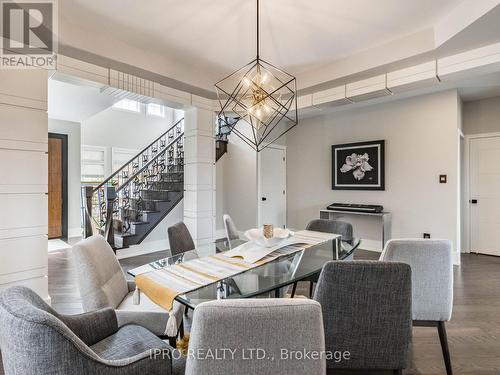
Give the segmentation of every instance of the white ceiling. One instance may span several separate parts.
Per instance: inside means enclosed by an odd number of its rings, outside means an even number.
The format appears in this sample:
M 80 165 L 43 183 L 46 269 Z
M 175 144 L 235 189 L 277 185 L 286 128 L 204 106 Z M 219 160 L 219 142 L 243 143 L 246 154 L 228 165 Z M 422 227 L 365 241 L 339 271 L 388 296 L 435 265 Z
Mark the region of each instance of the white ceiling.
M 68 83 L 49 78 L 48 87 L 48 114 L 49 118 L 77 122 L 81 122 L 113 105 L 116 100 L 114 97 L 101 93 L 99 88 Z
M 493 74 L 488 74 L 463 80 L 458 83 L 457 87 L 461 97 L 464 102 L 479 100 L 487 98 L 500 96 L 500 73 L 491 73 Z
M 160 51 L 177 62 L 205 72 L 215 81 L 231 71 L 243 65 L 255 57 L 255 0 L 150 0 L 146 1 L 130 0 L 65 0 L 60 2 L 60 14 L 68 22 L 85 29 L 100 31 L 142 49 Z M 296 74 L 350 55 L 432 27 L 438 21 L 464 0 L 261 0 L 261 57 Z

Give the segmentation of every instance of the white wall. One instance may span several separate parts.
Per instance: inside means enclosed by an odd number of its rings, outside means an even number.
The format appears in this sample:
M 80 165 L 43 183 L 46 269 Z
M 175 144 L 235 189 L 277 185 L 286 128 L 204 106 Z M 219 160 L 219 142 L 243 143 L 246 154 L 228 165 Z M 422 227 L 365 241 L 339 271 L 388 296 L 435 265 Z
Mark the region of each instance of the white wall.
M 25 69 L 0 70 L 0 169 L 2 177 L 0 181 L 0 290 L 16 285 L 23 285 L 32 289 L 47 301 L 51 301 L 48 294 L 47 233 L 48 205 L 47 194 L 48 169 L 47 153 L 48 149 L 47 120 L 47 74 L 46 70 Z
M 48 130 L 52 133 L 66 134 L 68 137 L 68 237 L 75 237 L 81 235 L 81 201 L 80 197 L 81 169 L 81 130 L 80 123 L 52 119 L 48 119 Z
M 303 228 L 309 220 L 319 217 L 319 210 L 334 202 L 347 202 L 383 205 L 386 211 L 392 212 L 392 237 L 422 237 L 424 232 L 429 232 L 433 238 L 448 238 L 459 247 L 458 212 L 458 153 L 457 130 L 459 119 L 457 94 L 455 90 L 383 104 L 349 110 L 303 120 L 298 126 L 287 134 L 287 184 L 288 190 L 287 201 L 288 225 L 293 228 Z M 386 139 L 386 191 L 331 191 L 331 144 Z M 448 184 L 438 184 L 438 174 L 448 174 Z M 364 233 L 355 233 L 360 237 Z
M 111 108 L 109 108 L 97 114 L 82 122 L 81 133 L 81 141 L 82 145 L 102 146 L 107 148 L 108 153 L 108 158 L 106 168 L 106 176 L 110 175 L 112 171 L 111 152 L 112 147 L 141 150 L 170 127 L 175 119 L 182 118 L 183 111 L 166 108 L 166 116 L 163 118 L 152 116 L 148 116 L 144 113 L 137 113 Z
M 493 132 L 500 132 L 500 97 L 495 97 L 469 102 L 465 102 L 463 106 L 463 129 L 465 134 L 477 134 Z
M 234 134 L 229 135 L 228 151 L 216 164 L 216 183 L 217 187 L 216 208 L 216 226 L 217 234 L 223 233 L 224 228 L 222 220 L 222 216 L 227 213 L 231 216 L 239 230 L 243 230 L 257 226 L 257 153 L 249 146 Z

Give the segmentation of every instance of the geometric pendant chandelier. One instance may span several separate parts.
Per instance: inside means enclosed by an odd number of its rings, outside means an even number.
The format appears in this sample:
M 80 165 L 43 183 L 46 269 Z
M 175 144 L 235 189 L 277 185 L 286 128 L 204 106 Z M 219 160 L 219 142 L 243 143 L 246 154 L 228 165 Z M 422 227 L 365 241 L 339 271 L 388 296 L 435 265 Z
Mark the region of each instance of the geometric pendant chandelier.
M 298 124 L 296 78 L 260 58 L 259 11 L 259 0 L 257 0 L 257 51 L 255 59 L 240 69 L 215 84 L 218 98 L 220 104 L 219 121 L 228 121 L 225 125 L 231 129 L 231 133 L 235 134 L 258 152 L 272 143 Z M 227 119 L 235 119 L 239 119 L 230 123 Z

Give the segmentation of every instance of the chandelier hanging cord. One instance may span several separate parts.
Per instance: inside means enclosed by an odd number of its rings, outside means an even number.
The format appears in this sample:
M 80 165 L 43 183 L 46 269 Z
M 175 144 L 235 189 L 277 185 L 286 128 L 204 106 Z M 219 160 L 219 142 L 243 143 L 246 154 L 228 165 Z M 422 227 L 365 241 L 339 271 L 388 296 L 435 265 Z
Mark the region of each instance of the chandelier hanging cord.
M 256 0 L 256 44 L 256 55 L 257 61 L 259 61 L 260 53 L 260 40 L 259 25 L 260 27 L 259 18 L 259 0 Z

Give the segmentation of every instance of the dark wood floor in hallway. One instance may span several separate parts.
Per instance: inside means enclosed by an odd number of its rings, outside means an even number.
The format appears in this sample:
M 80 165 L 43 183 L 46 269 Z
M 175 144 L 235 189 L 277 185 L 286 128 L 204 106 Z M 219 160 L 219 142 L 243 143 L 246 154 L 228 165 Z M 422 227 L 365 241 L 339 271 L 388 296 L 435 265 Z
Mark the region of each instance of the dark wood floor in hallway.
M 500 375 L 500 258 L 473 254 L 463 254 L 462 265 L 455 268 L 454 307 L 452 321 L 447 324 L 449 342 L 453 366 L 455 374 L 480 375 Z M 74 267 L 69 260 L 68 249 L 49 253 L 49 290 L 54 308 L 61 313 L 70 314 L 80 313 L 82 309 L 75 280 Z M 437 330 L 430 328 L 414 328 L 413 342 L 410 357 L 410 367 L 403 372 L 407 375 L 445 374 Z M 167 254 L 162 252 L 129 258 L 121 261 L 125 270 L 165 256 Z M 356 259 L 377 259 L 379 254 L 360 250 L 356 255 Z M 308 294 L 308 288 L 305 284 L 299 286 L 297 294 Z M 1 365 L 0 374 L 3 374 Z

